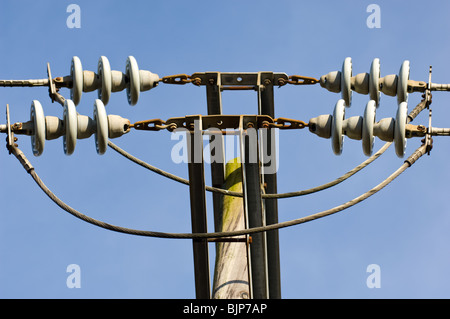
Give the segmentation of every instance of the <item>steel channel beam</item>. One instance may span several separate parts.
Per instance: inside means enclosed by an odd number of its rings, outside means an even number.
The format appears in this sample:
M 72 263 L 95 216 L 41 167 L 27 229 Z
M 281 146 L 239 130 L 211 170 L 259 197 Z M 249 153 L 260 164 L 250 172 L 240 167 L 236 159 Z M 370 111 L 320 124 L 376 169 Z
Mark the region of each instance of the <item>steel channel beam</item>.
M 261 180 L 259 156 L 258 149 L 258 133 L 257 129 L 247 128 L 246 123 L 251 122 L 256 123 L 256 117 L 248 116 L 242 116 L 242 122 L 244 127 L 239 128 L 242 132 L 240 140 L 241 145 L 240 149 L 245 153 L 241 155 L 243 168 L 242 173 L 244 204 L 244 208 L 248 218 L 248 228 L 264 226 L 263 214 Z M 264 233 L 256 233 L 252 235 L 252 242 L 250 246 L 250 260 L 252 288 L 252 299 L 268 299 L 268 293 L 267 271 L 266 254 L 266 242 Z
M 222 83 L 223 75 L 219 72 L 208 72 L 204 74 L 206 76 L 205 81 L 207 97 L 207 109 L 209 115 L 222 115 L 222 99 L 221 92 L 223 88 Z M 211 161 L 211 171 L 212 185 L 215 187 L 222 188 L 225 180 L 225 156 L 223 135 L 220 136 L 220 141 L 215 141 L 215 145 L 219 148 L 214 149 L 215 153 L 210 155 L 219 160 L 216 162 Z M 213 193 L 214 223 L 216 231 L 219 231 L 223 212 L 223 195 L 218 193 Z M 253 288 L 251 254 L 251 245 L 247 244 L 247 260 L 249 283 L 249 292 L 250 298 L 253 298 Z M 245 199 L 244 200 L 244 210 L 246 227 L 248 227 L 248 218 L 247 213 L 248 211 Z M 245 179 L 243 175 L 243 188 L 244 190 Z M 241 129 L 242 122 L 241 120 L 239 126 Z M 249 238 L 248 234 L 246 238 L 247 243 Z M 219 138 L 217 134 L 214 138 Z M 218 150 L 222 154 L 217 154 Z M 241 171 L 245 171 L 244 166 Z
M 250 89 L 249 87 L 243 88 L 247 86 L 251 86 L 257 89 L 257 82 L 261 72 L 208 72 L 204 73 L 195 73 L 191 75 L 191 78 L 200 78 L 200 85 L 208 85 L 211 78 L 211 74 L 216 74 L 220 75 L 220 85 L 221 89 L 239 89 L 240 86 L 242 90 L 243 89 Z M 286 73 L 262 72 L 265 73 L 270 73 L 274 75 L 271 79 L 276 86 L 280 80 L 287 81 L 288 77 Z
M 192 233 L 207 233 L 207 221 L 206 198 L 203 153 L 203 140 L 201 132 L 201 116 L 198 116 L 195 122 L 194 131 L 187 132 L 188 160 L 189 182 Z M 209 260 L 208 243 L 207 239 L 193 239 L 193 248 L 194 270 L 196 299 L 211 299 L 210 275 Z
M 268 115 L 273 118 L 275 117 L 274 106 L 274 93 L 273 87 L 280 78 L 284 79 L 288 77 L 283 73 L 264 72 L 252 73 L 230 73 L 209 72 L 202 74 L 198 74 L 207 90 L 208 114 L 222 114 L 221 90 L 228 86 L 245 85 L 254 86 L 258 93 L 258 115 Z M 250 250 L 251 254 L 250 262 L 252 283 L 253 298 L 270 298 L 277 299 L 281 298 L 279 243 L 278 231 L 274 230 L 261 235 L 261 240 L 257 237 L 253 238 Z M 243 172 L 244 193 L 249 221 L 249 227 L 256 227 L 265 224 L 273 224 L 278 222 L 278 207 L 276 199 L 266 199 L 263 206 L 263 201 L 261 197 L 261 186 L 263 181 L 266 193 L 277 193 L 277 184 L 276 173 L 264 173 L 264 167 L 260 168 L 261 163 L 246 163 Z M 222 163 L 212 163 L 211 167 L 212 183 L 214 187 L 222 187 L 224 179 L 225 164 L 223 160 Z M 267 163 L 269 157 L 275 162 L 275 154 L 270 153 L 274 143 L 271 134 L 267 134 L 266 139 L 262 146 L 264 151 L 262 155 L 263 163 Z M 222 210 L 221 204 L 222 200 L 222 194 L 213 194 L 214 216 L 216 227 Z M 243 140 L 245 152 L 244 159 L 248 159 L 249 153 L 249 144 Z M 276 163 L 272 162 L 269 164 L 276 167 Z M 223 136 L 221 142 L 223 146 Z M 265 214 L 262 213 L 265 208 Z
M 279 248 L 279 230 L 273 230 L 266 233 L 267 243 L 268 276 L 269 284 L 269 299 L 281 299 L 280 259 Z M 260 89 L 258 90 L 259 112 L 260 115 L 268 115 L 275 119 L 274 96 L 274 74 L 271 72 L 260 72 Z M 275 168 L 276 162 L 275 154 L 271 154 L 271 149 L 276 149 L 272 134 L 269 133 L 262 144 L 263 152 L 262 157 L 263 169 L 263 180 L 265 187 L 265 192 L 273 194 L 277 193 L 277 176 L 275 172 L 265 173 L 264 166 L 268 164 Z M 266 222 L 267 225 L 278 223 L 278 204 L 277 199 L 264 199 Z M 268 163 L 268 156 L 272 162 Z
M 214 141 L 215 149 L 211 151 L 211 157 L 215 159 L 215 161 L 211 161 L 211 182 L 213 187 L 222 188 L 224 184 L 225 174 L 225 161 L 224 140 L 223 135 L 219 135 L 210 136 L 210 142 L 217 137 L 220 141 Z M 222 115 L 221 82 L 221 77 L 219 72 L 208 72 L 205 74 L 207 80 L 206 86 L 207 108 L 208 115 Z M 223 195 L 218 193 L 212 193 L 213 204 L 214 220 L 215 231 L 219 231 L 219 227 L 222 216 Z

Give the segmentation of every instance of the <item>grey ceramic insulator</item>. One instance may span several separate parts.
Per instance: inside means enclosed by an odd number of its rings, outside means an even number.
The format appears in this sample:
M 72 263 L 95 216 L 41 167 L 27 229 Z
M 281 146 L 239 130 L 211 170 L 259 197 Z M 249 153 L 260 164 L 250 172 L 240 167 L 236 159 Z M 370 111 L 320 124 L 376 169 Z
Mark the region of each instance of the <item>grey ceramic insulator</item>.
M 83 73 L 83 92 L 91 92 L 97 90 L 100 86 L 101 88 L 101 81 L 95 72 L 86 70 L 84 70 Z
M 351 78 L 351 84 L 352 90 L 353 90 L 358 93 L 363 94 L 365 95 L 369 93 L 369 73 L 361 73 Z
M 310 131 L 311 132 L 323 138 L 327 138 L 327 139 L 331 137 L 331 130 L 332 116 L 328 114 L 329 115 L 321 115 L 317 117 L 310 119 L 308 126 Z
M 64 134 L 64 122 L 60 119 L 58 117 L 52 116 L 46 116 L 45 118 L 46 130 L 46 138 L 47 140 L 51 140 L 56 139 L 60 137 Z
M 111 138 L 116 138 L 121 136 L 129 132 L 130 130 L 130 122 L 129 120 L 118 115 L 108 115 L 108 137 Z
M 384 118 L 374 124 L 373 131 L 374 136 L 376 136 L 381 140 L 388 142 L 392 142 L 394 138 L 394 132 L 395 120 L 392 118 Z
M 76 108 L 72 100 L 66 99 L 64 105 L 63 118 L 64 124 L 64 128 L 63 143 L 64 153 L 67 155 L 71 155 L 74 151 L 76 145 L 77 137 L 77 117 Z
M 157 86 L 159 82 L 159 75 L 146 70 L 139 70 L 140 84 L 140 91 L 147 91 Z
M 395 120 L 394 131 L 394 138 L 395 150 L 398 157 L 402 158 L 405 153 L 407 140 L 406 137 L 406 132 L 407 110 L 407 102 L 401 102 L 398 106 L 397 112 Z
M 361 140 L 362 138 L 362 130 L 363 118 L 360 116 L 354 116 L 344 120 L 342 127 L 344 136 L 345 135 L 351 139 L 356 140 Z
M 33 125 L 33 132 L 31 136 L 31 141 L 33 153 L 36 156 L 40 156 L 44 150 L 45 142 L 45 121 L 44 112 L 42 106 L 39 101 L 33 100 L 31 105 L 30 114 L 30 121 Z
M 83 72 L 82 65 L 80 59 L 76 56 L 75 55 L 72 59 L 71 64 L 70 75 L 72 79 L 72 87 L 70 90 L 70 97 L 76 106 L 79 104 L 83 90 Z
M 120 71 L 113 70 L 111 71 L 112 81 L 112 92 L 118 92 L 124 90 L 126 87 L 126 77 L 124 73 Z
M 341 72 L 339 71 L 334 71 L 320 77 L 320 81 L 319 82 L 321 86 L 331 92 L 338 93 L 341 91 Z
M 345 119 L 345 113 L 346 103 L 344 99 L 340 99 L 336 104 L 333 113 L 332 117 L 331 132 L 331 139 L 332 149 L 335 154 L 338 155 L 342 154 L 344 138 L 343 131 L 343 122 Z
M 394 74 L 392 74 L 384 77 L 380 79 L 380 89 L 385 95 L 392 96 L 396 96 L 397 92 L 397 88 L 398 76 Z
M 96 129 L 96 124 L 89 116 L 83 115 L 77 115 L 77 119 L 78 123 L 77 128 L 77 139 L 84 139 L 88 138 L 94 134 Z

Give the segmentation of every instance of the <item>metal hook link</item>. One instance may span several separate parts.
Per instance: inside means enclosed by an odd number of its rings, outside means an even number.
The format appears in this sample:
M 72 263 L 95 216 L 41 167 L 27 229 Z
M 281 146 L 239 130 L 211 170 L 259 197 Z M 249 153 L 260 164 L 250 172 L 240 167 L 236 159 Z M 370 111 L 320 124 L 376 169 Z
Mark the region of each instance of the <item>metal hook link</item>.
M 160 81 L 166 84 L 176 84 L 183 85 L 188 83 L 192 83 L 195 85 L 200 85 L 201 81 L 201 79 L 196 77 L 192 77 L 186 74 L 178 74 L 174 75 L 166 76 L 160 79 Z

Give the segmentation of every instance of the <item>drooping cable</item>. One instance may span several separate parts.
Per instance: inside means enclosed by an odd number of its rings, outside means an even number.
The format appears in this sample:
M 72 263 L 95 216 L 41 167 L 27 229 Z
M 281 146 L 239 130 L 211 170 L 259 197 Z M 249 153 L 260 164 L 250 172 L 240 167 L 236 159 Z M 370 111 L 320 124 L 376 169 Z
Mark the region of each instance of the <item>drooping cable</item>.
M 344 181 L 358 172 L 370 164 L 383 154 L 392 143 L 393 142 L 386 142 L 380 149 L 367 159 L 343 175 L 331 181 L 321 185 L 308 189 L 297 191 L 274 194 L 266 193 L 262 194 L 262 198 L 275 199 L 302 196 L 324 190 L 334 186 Z M 188 180 L 173 174 L 158 168 L 132 155 L 110 141 L 108 141 L 108 146 L 121 155 L 137 164 L 158 174 L 186 185 L 190 185 Z M 425 98 L 408 114 L 407 123 L 412 121 L 432 102 Z M 213 187 L 206 185 L 206 190 L 210 192 L 220 193 L 224 195 L 239 197 L 244 195 L 240 192 L 235 192 L 220 188 Z
M 341 176 L 331 181 L 321 185 L 308 189 L 297 191 L 275 194 L 262 194 L 262 198 L 278 199 L 279 198 L 287 198 L 301 196 L 317 192 L 334 186 L 344 181 L 364 168 L 374 161 L 383 154 L 392 143 L 393 142 L 386 142 L 379 150 L 363 162 Z M 183 178 L 158 168 L 132 155 L 110 141 L 109 141 L 107 145 L 121 155 L 137 164 L 158 174 L 184 184 L 189 185 L 189 181 Z M 225 189 L 208 186 L 206 186 L 206 190 L 212 192 L 220 193 L 224 195 L 239 197 L 244 195 L 240 192 L 229 191 Z
M 37 184 L 52 201 L 65 211 L 84 221 L 99 227 L 113 231 L 134 235 L 151 237 L 164 238 L 192 239 L 207 238 L 232 237 L 278 229 L 297 225 L 328 216 L 344 210 L 359 203 L 373 195 L 385 187 L 402 173 L 423 155 L 425 154 L 427 149 L 426 145 L 421 145 L 398 169 L 382 182 L 370 190 L 359 196 L 345 203 L 330 209 L 307 216 L 292 220 L 264 226 L 241 230 L 224 232 L 204 233 L 171 233 L 132 229 L 114 225 L 98 220 L 83 214 L 68 205 L 60 199 L 45 185 L 36 172 L 34 168 L 20 149 L 16 146 L 11 147 L 12 152 Z

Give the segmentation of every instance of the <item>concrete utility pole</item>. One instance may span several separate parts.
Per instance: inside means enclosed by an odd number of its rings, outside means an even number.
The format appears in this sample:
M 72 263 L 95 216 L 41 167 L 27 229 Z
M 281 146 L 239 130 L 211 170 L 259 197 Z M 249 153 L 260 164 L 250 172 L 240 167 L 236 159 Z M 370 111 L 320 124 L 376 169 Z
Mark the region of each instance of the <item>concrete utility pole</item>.
M 248 252 L 247 236 L 234 237 L 245 241 L 241 242 L 218 242 L 216 248 L 216 257 L 214 277 L 212 297 L 215 299 L 248 299 L 250 295 L 249 290 L 249 285 L 248 260 L 247 256 Z M 232 231 L 245 229 L 245 219 L 243 201 L 242 197 L 224 196 L 223 201 L 223 208 L 219 226 L 218 231 Z M 224 188 L 230 191 L 242 192 L 242 188 L 241 165 L 239 159 L 234 159 L 226 164 L 225 183 Z

